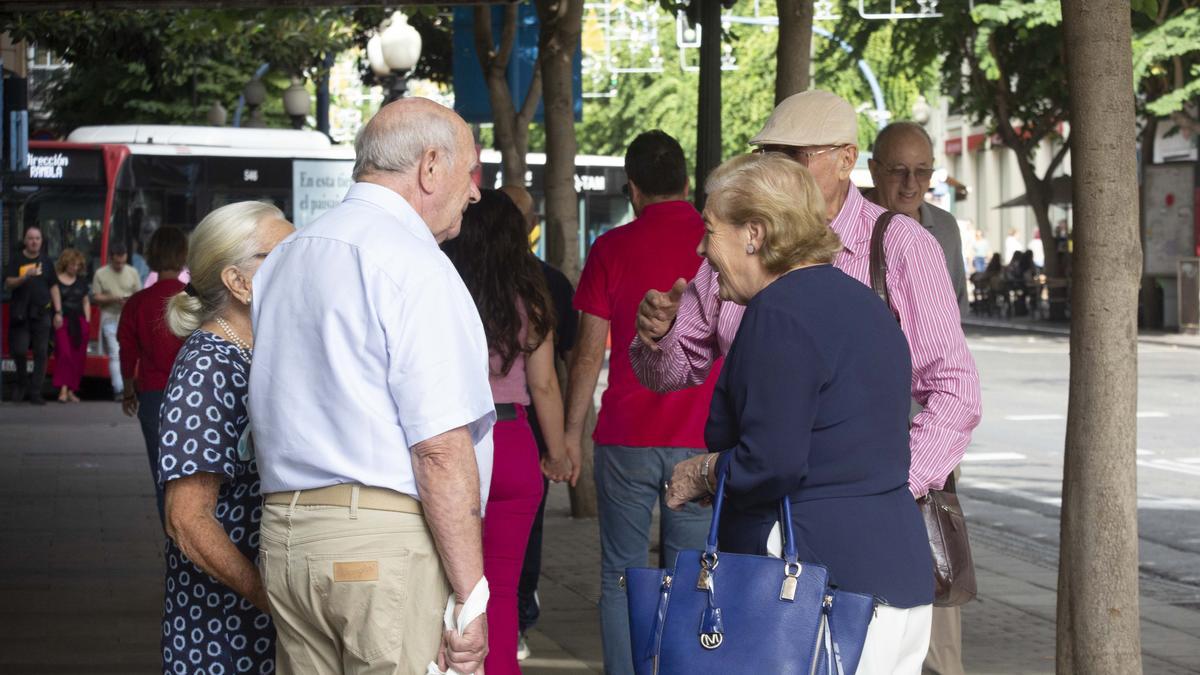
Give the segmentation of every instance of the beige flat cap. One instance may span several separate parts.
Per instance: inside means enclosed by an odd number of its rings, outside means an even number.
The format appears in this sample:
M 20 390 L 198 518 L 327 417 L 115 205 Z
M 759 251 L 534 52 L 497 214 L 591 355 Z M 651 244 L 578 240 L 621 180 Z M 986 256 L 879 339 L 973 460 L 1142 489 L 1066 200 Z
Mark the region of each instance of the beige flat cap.
M 810 90 L 789 96 L 776 107 L 761 131 L 749 141 L 751 145 L 819 146 L 831 145 L 858 145 L 857 128 L 857 115 L 850 103 L 830 92 L 818 90 Z

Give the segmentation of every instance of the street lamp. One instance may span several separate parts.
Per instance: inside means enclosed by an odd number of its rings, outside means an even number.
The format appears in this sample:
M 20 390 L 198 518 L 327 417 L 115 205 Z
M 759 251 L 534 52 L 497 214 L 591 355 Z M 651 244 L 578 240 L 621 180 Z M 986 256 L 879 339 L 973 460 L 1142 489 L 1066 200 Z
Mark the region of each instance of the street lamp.
M 923 95 L 918 95 L 917 99 L 912 106 L 912 119 L 919 124 L 924 125 L 930 121 L 932 113 L 932 109 L 926 99 Z
M 251 128 L 264 128 L 267 126 L 261 106 L 265 102 L 267 93 L 265 87 L 261 81 L 256 77 L 249 82 L 245 87 L 243 91 L 244 100 L 249 109 L 249 118 L 243 126 Z
M 388 85 L 388 92 L 385 97 L 384 105 L 400 98 L 405 94 L 407 76 L 417 63 L 421 55 L 422 41 L 419 32 L 408 23 L 408 18 L 401 12 L 397 11 L 392 16 L 369 41 L 367 47 L 368 60 L 373 73 Z
M 285 111 L 289 116 L 295 129 L 302 129 L 306 121 L 311 104 L 311 99 L 300 77 L 293 77 L 291 86 L 283 92 L 283 103 Z

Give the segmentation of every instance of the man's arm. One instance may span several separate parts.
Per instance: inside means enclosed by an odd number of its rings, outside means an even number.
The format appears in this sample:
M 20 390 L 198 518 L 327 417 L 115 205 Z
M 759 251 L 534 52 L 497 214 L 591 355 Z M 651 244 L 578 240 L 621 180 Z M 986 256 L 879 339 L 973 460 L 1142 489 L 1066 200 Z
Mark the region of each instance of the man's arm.
M 660 311 L 658 305 L 664 294 L 654 291 L 648 293 L 639 310 L 639 327 L 641 335 L 629 347 L 629 355 L 634 372 L 643 386 L 660 393 L 681 390 L 704 382 L 721 351 L 718 332 L 722 327 L 728 332 L 730 341 L 744 311 L 743 307 L 720 301 L 718 297 L 716 273 L 704 260 L 693 280 L 686 285 L 678 299 L 677 311 L 669 311 L 674 322 L 655 344 L 643 329 L 643 319 Z
M 960 462 L 981 416 L 981 394 L 978 373 L 962 332 L 957 305 L 941 249 L 931 235 L 918 226 L 907 231 L 914 233 L 911 242 L 888 260 L 896 260 L 888 275 L 891 297 L 910 347 L 913 369 L 912 396 L 924 409 L 913 419 L 910 430 L 911 459 L 909 485 L 914 496 L 920 497 L 930 489 L 941 489 L 947 476 Z
M 464 602 L 483 574 L 480 490 L 478 468 L 471 436 L 466 427 L 459 427 L 416 444 L 412 449 L 413 471 L 425 516 L 433 535 L 449 581 L 459 602 Z
M 585 311 L 581 313 L 579 330 L 570 360 L 567 390 L 566 427 L 565 441 L 572 456 L 580 456 L 579 449 L 582 443 L 588 409 L 596 388 L 600 371 L 603 365 L 605 346 L 610 327 L 609 321 Z

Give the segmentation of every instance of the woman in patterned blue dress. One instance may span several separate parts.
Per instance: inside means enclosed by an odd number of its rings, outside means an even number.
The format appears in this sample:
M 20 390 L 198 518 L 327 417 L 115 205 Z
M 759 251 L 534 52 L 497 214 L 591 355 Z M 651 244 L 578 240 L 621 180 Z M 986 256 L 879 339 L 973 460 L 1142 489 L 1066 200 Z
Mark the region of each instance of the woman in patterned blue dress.
M 249 309 L 252 275 L 270 250 L 294 229 L 276 207 L 256 202 L 242 202 L 221 207 L 207 216 L 193 232 L 188 259 L 192 282 L 169 302 L 166 319 L 173 333 L 186 339 L 173 365 L 160 412 L 158 480 L 164 486 L 167 540 L 162 649 L 164 674 L 232 675 L 236 673 L 269 674 L 275 671 L 275 631 L 270 619 L 266 593 L 255 565 L 261 509 L 260 484 L 248 435 L 247 393 L 253 342 Z

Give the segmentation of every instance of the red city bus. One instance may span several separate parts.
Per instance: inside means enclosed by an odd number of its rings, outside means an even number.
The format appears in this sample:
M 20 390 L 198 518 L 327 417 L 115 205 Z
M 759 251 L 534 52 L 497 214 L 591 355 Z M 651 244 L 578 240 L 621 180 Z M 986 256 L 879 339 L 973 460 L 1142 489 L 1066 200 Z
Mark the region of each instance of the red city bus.
M 253 200 L 275 203 L 298 228 L 341 201 L 352 180 L 353 147 L 335 146 L 320 132 L 272 129 L 136 125 L 81 127 L 64 142 L 30 142 L 28 171 L 6 182 L 3 197 L 3 243 L 0 260 L 7 261 L 20 250 L 24 228 L 36 224 L 43 230 L 45 253 L 54 261 L 66 246 L 80 250 L 88 261 L 87 278 L 107 262 L 110 244 L 120 241 L 130 250 L 130 262 L 145 278 L 147 270 L 140 255 L 154 230 L 170 224 L 189 232 L 209 211 L 234 201 Z M 621 157 L 577 156 L 575 166 L 580 218 L 580 254 L 582 259 L 597 235 L 632 219 L 632 211 L 621 189 L 626 181 Z M 85 376 L 108 378 L 108 361 L 99 339 L 99 309 L 94 305 Z M 539 206 L 543 200 L 544 154 L 529 153 L 526 183 Z M 482 170 L 478 178 L 485 186 L 500 186 L 500 153 L 485 149 L 481 153 Z M 3 291 L 3 371 L 12 372 L 15 366 L 8 353 L 7 326 L 9 291 Z
M 107 262 L 110 245 L 122 241 L 130 252 L 130 262 L 145 279 L 149 271 L 140 255 L 154 230 L 166 224 L 189 231 L 211 210 L 235 201 L 258 200 L 275 204 L 299 227 L 340 201 L 351 181 L 353 148 L 332 145 L 326 136 L 316 131 L 172 126 L 130 125 L 79 128 L 64 142 L 30 141 L 28 170 L 6 181 L 3 197 L 3 261 L 7 261 L 20 251 L 25 228 L 38 224 L 44 235 L 43 251 L 54 261 L 67 246 L 80 250 L 88 261 L 87 278 Z M 108 360 L 99 341 L 99 308 L 93 305 L 85 376 L 108 378 Z M 12 373 L 14 366 L 8 352 L 8 303 L 11 293 L 5 290 L 3 297 L 1 329 L 4 333 L 3 371 Z

